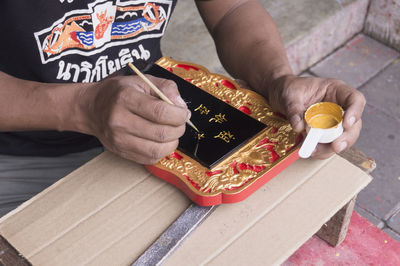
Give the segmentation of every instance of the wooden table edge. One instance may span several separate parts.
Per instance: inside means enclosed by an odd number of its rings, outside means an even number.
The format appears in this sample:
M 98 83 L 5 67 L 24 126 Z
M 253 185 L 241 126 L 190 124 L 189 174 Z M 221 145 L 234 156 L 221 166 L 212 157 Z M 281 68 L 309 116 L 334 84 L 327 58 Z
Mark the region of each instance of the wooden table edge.
M 0 266 L 32 266 L 32 265 L 27 259 L 23 257 L 23 255 L 19 252 L 1 235 L 0 236 Z

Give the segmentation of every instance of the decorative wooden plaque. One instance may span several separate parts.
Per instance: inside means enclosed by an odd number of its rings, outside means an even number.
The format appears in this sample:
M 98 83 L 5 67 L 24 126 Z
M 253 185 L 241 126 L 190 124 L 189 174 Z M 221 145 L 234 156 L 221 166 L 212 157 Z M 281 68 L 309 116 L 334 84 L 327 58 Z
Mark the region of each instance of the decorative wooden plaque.
M 251 117 L 241 111 L 222 101 L 186 80 L 155 64 L 146 73 L 159 77 L 172 80 L 177 84 L 181 97 L 188 100 L 188 108 L 192 111 L 191 120 L 201 132 L 199 132 L 188 125 L 184 134 L 179 140 L 179 144 L 178 149 L 200 163 L 207 168 L 212 169 L 216 167 L 227 158 L 264 129 L 266 125 Z
M 214 141 L 218 139 L 223 140 L 229 145 L 229 140 L 233 140 L 236 132 L 242 131 L 250 133 L 250 138 L 243 136 L 235 147 L 230 147 L 234 152 L 223 152 L 215 159 L 208 161 L 203 152 L 203 159 L 196 160 L 193 151 L 188 152 L 188 135 L 196 133 L 187 125 L 185 134 L 180 140 L 180 148 L 154 165 L 147 165 L 146 168 L 154 175 L 174 185 L 184 192 L 190 199 L 202 206 L 207 206 L 241 201 L 250 195 L 298 158 L 298 148 L 303 139 L 303 135 L 294 132 L 283 115 L 273 112 L 264 98 L 252 91 L 242 88 L 234 81 L 224 76 L 211 73 L 205 68 L 199 65 L 185 62 L 179 62 L 167 57 L 162 57 L 156 64 L 174 74 L 195 85 L 203 91 L 219 99 L 219 104 L 212 104 L 206 101 L 201 107 L 197 100 L 187 98 L 188 90 L 192 86 L 185 86 L 181 82 L 177 82 L 181 94 L 192 113 L 192 122 L 196 125 L 201 122 L 199 117 L 207 117 L 205 121 L 214 126 L 218 129 L 220 123 L 213 124 L 222 117 L 229 108 L 223 107 L 228 104 L 255 119 L 241 119 L 233 120 L 235 130 L 229 133 L 228 138 L 221 138 L 215 134 L 211 134 L 210 139 Z M 165 77 L 165 73 L 159 75 L 158 67 L 154 67 L 148 73 Z M 208 110 L 217 109 L 214 113 L 201 113 L 201 108 L 211 106 Z M 209 144 L 207 150 L 211 154 L 217 153 L 217 145 L 212 151 Z M 232 124 L 225 130 L 218 130 L 222 132 L 229 132 Z M 193 139 L 194 145 L 203 140 Z M 210 134 L 209 127 L 204 133 Z M 226 123 L 229 118 L 221 121 Z

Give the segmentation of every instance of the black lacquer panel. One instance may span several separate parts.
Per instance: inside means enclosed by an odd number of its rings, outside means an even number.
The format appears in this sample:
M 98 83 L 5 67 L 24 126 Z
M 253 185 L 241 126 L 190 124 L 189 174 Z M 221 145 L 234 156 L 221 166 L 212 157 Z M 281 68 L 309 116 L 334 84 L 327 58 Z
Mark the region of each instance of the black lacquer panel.
M 179 145 L 178 149 L 184 153 L 210 169 L 242 146 L 265 127 L 265 125 L 233 107 L 165 69 L 157 65 L 153 65 L 146 73 L 155 76 L 175 81 L 182 97 L 187 103 L 188 107 L 192 113 L 191 120 L 204 136 L 199 138 L 198 133 L 191 127 L 187 124 L 185 133 L 179 140 Z

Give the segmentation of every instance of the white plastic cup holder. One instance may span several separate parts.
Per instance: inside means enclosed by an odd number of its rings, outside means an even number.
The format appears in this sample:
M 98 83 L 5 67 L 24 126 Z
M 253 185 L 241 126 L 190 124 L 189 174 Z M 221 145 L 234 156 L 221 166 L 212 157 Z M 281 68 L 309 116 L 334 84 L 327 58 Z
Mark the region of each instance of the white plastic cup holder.
M 328 102 L 321 102 L 313 105 L 308 108 L 304 115 L 307 125 L 306 129 L 308 133 L 299 151 L 299 156 L 302 158 L 309 158 L 315 149 L 318 143 L 331 143 L 340 136 L 343 132 L 343 127 L 342 122 L 344 113 L 342 108 L 338 105 L 334 103 Z M 324 127 L 322 128 L 312 127 L 311 124 L 312 119 L 320 115 L 328 115 L 335 118 L 337 122 L 336 124 L 328 128 Z

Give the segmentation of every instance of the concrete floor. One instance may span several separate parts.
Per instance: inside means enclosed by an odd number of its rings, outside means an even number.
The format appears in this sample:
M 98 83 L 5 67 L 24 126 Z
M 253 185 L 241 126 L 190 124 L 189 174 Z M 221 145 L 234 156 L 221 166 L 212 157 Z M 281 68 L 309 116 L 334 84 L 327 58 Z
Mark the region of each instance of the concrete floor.
M 363 116 L 363 128 L 355 147 L 362 151 L 375 160 L 377 165 L 376 171 L 372 172 L 373 180 L 358 196 L 356 210 L 379 228 L 383 229 L 400 242 L 400 167 L 398 163 L 400 159 L 400 139 L 399 135 L 400 129 L 400 70 L 399 53 L 392 49 L 360 33 L 341 48 L 311 68 L 309 72 L 317 76 L 339 78 L 361 91 L 365 95 L 367 102 Z
M 312 75 L 338 78 L 344 80 L 365 94 L 368 101 L 363 118 L 363 129 L 359 139 L 355 146 L 377 161 L 377 169 L 372 173 L 374 180 L 358 197 L 356 211 L 396 239 L 400 241 L 400 163 L 400 136 L 400 70 L 399 53 L 363 34 L 354 35 L 361 31 L 364 23 L 369 0 L 298 0 L 294 6 L 291 0 L 262 0 L 263 5 L 269 10 L 280 30 L 294 71 L 298 73 L 305 70 Z M 213 72 L 227 74 L 218 59 L 213 42 L 196 9 L 194 1 L 180 0 L 162 43 L 163 54 L 179 60 L 193 62 L 206 66 Z

